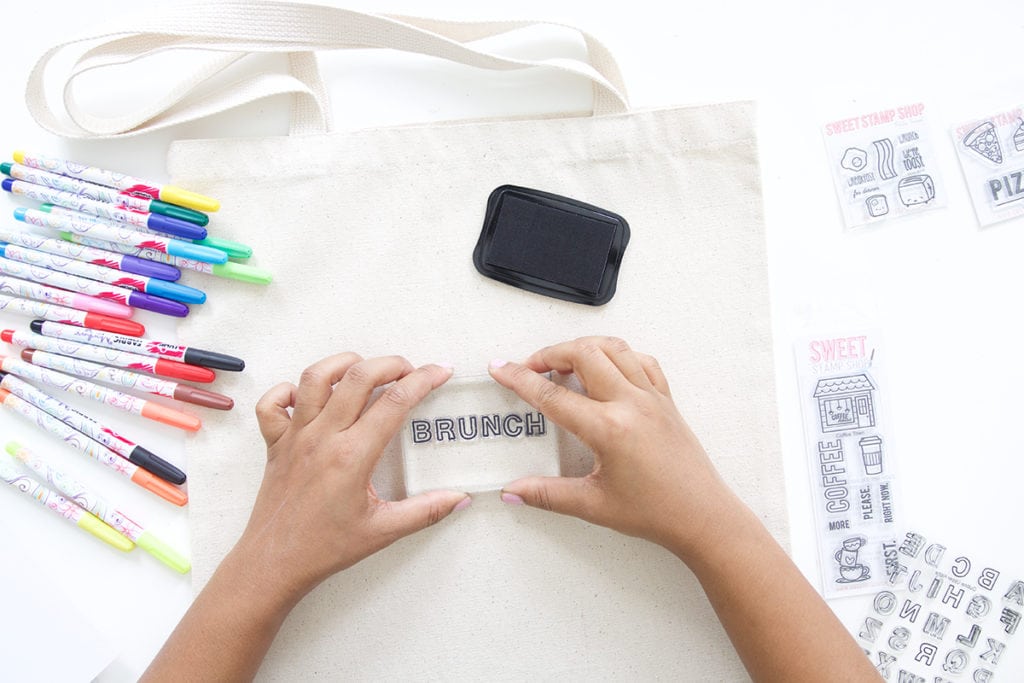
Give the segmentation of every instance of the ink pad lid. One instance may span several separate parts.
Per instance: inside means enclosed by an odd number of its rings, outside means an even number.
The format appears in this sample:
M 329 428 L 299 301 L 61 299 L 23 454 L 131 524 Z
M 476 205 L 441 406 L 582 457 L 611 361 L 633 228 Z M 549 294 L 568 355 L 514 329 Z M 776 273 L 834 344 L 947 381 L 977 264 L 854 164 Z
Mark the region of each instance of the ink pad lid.
M 494 190 L 489 197 L 483 227 L 473 255 L 476 270 L 488 277 L 536 293 L 572 302 L 599 305 L 607 303 L 614 295 L 621 261 L 630 236 L 629 226 L 624 218 L 607 210 L 569 198 L 529 188 L 505 185 Z

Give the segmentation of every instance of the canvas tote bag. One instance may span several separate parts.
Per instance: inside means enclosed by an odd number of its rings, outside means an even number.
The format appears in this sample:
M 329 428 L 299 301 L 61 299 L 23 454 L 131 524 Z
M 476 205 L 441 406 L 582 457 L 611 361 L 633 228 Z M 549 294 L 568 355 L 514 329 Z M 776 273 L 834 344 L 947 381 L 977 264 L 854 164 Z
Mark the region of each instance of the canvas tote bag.
M 292 135 L 259 139 L 182 140 L 173 144 L 168 163 L 173 183 L 221 199 L 223 209 L 211 220 L 213 234 L 253 245 L 256 263 L 276 276 L 267 288 L 212 278 L 201 280 L 210 298 L 180 325 L 180 338 L 197 347 L 229 351 L 247 359 L 244 374 L 220 373 L 216 387 L 238 401 L 233 412 L 204 414 L 205 428 L 187 441 L 194 590 L 200 590 L 244 527 L 262 476 L 265 454 L 252 407 L 265 390 L 326 355 L 352 349 L 366 356 L 400 353 L 416 364 L 446 360 L 462 375 L 485 373 L 491 358 L 521 359 L 541 346 L 589 334 L 617 335 L 661 359 L 677 402 L 723 476 L 785 546 L 787 522 L 776 422 L 764 236 L 752 107 L 747 103 L 630 112 L 616 65 L 600 43 L 584 34 L 590 63 L 561 58 L 530 62 L 481 51 L 472 42 L 525 24 L 460 24 L 279 3 L 209 4 L 149 22 L 134 17 L 131 31 L 111 33 L 80 60 L 72 75 L 146 54 L 182 48 L 206 49 L 209 61 L 170 86 L 164 102 L 112 121 L 67 105 L 76 123 L 61 121 L 46 105 L 40 84 L 48 53 L 32 76 L 29 104 L 42 125 L 66 135 L 99 137 L 135 134 L 202 116 L 275 93 L 296 93 Z M 476 495 L 473 506 L 326 581 L 303 601 L 285 623 L 259 674 L 264 680 L 347 679 L 603 679 L 742 680 L 746 674 L 694 577 L 676 558 L 657 546 L 559 515 L 503 505 L 494 493 Z M 446 123 L 328 133 L 327 101 L 313 53 L 353 47 L 385 47 L 432 55 L 487 69 L 556 68 L 570 71 L 594 83 L 594 113 L 586 116 Z M 632 231 L 614 299 L 594 308 L 535 295 L 480 276 L 471 262 L 489 193 L 503 183 L 533 187 L 607 208 L 627 218 Z M 201 92 L 202 79 L 251 52 L 288 53 L 291 74 L 260 74 L 214 94 Z M 388 446 L 374 478 L 384 497 L 404 495 L 398 439 Z M 564 474 L 587 473 L 593 458 L 573 437 L 562 434 L 559 446 Z

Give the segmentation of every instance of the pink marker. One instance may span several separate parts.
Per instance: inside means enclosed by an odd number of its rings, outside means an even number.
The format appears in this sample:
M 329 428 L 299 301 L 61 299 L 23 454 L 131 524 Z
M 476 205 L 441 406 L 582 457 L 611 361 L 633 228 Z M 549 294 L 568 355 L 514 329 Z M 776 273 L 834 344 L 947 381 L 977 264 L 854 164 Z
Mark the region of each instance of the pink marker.
M 83 311 L 89 311 L 116 318 L 129 318 L 133 312 L 129 306 L 113 301 L 98 298 L 36 283 L 0 275 L 0 292 L 19 297 L 31 299 Z

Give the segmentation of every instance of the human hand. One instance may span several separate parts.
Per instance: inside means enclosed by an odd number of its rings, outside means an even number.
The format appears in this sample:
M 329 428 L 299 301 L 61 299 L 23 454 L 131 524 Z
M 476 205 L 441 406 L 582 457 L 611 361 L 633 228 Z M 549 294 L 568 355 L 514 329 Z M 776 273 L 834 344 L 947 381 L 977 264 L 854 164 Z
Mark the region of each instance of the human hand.
M 257 420 L 268 450 L 264 477 L 249 523 L 236 548 L 251 563 L 258 563 L 260 581 L 295 602 L 325 578 L 356 563 L 401 538 L 434 523 L 471 503 L 468 494 L 451 491 L 433 491 L 395 502 L 379 499 L 371 483 L 371 474 L 386 444 L 402 425 L 411 409 L 452 375 L 451 370 L 432 364 L 415 369 L 404 357 L 392 356 L 364 360 L 355 353 L 344 353 L 323 359 L 304 371 L 297 387 L 287 382 L 270 389 L 256 405 Z M 394 382 L 374 401 L 369 401 L 375 388 Z
M 747 510 L 717 474 L 705 451 L 674 405 L 667 381 L 655 358 L 633 351 L 624 340 L 606 337 L 586 337 L 541 349 L 520 364 L 497 361 L 490 364 L 491 375 L 560 426 L 572 432 L 596 453 L 594 471 L 582 478 L 530 477 L 514 481 L 503 488 L 503 500 L 549 509 L 659 543 L 685 558 L 706 545 L 729 516 Z M 587 394 L 578 394 L 538 374 L 553 371 L 576 374 Z

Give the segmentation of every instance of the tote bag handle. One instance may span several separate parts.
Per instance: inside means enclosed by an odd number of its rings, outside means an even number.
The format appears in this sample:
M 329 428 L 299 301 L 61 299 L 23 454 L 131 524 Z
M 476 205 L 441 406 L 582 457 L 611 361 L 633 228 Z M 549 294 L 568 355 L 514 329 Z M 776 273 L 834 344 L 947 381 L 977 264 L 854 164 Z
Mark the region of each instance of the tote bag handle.
M 570 58 L 524 59 L 511 58 L 470 46 L 471 42 L 531 26 L 539 22 L 450 22 L 423 18 L 378 15 L 324 6 L 269 1 L 229 2 L 174 7 L 170 13 L 131 18 L 128 24 L 56 45 L 40 57 L 30 73 L 26 91 L 27 108 L 38 123 L 52 133 L 71 138 L 110 138 L 136 135 L 203 118 L 274 95 L 293 93 L 292 134 L 319 133 L 330 131 L 329 103 L 314 51 L 359 48 L 387 48 L 441 58 L 466 65 L 493 70 L 512 70 L 545 67 L 577 75 L 592 81 L 594 116 L 628 111 L 625 88 L 617 65 L 607 48 L 584 31 L 579 31 L 587 49 L 589 63 Z M 204 57 L 167 85 L 165 92 L 157 100 L 116 116 L 98 116 L 85 111 L 74 98 L 74 82 L 84 74 L 174 50 L 199 51 Z M 212 92 L 201 92 L 203 83 L 252 53 L 286 53 L 289 58 L 289 73 L 262 73 L 246 76 Z M 83 41 L 98 43 L 79 56 L 63 76 L 63 110 L 67 117 L 59 117 L 49 106 L 43 85 L 48 64 L 63 50 Z

